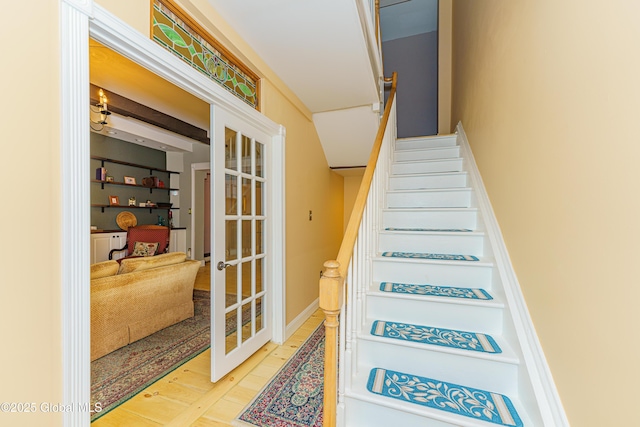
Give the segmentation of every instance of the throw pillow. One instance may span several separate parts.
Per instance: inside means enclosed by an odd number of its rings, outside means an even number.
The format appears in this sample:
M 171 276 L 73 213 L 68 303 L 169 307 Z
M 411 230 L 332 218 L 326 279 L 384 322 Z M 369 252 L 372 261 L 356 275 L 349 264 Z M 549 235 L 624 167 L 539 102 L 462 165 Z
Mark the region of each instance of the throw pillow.
M 155 254 L 158 247 L 159 243 L 135 242 L 133 251 L 131 256 L 141 256 L 143 257 L 156 255 Z

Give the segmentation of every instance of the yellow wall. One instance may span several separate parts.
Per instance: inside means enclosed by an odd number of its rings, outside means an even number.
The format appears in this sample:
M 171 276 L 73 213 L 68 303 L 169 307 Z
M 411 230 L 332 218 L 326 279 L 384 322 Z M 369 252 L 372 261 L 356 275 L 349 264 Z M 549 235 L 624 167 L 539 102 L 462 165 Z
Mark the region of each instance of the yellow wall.
M 451 113 L 451 93 L 452 89 L 451 85 L 452 57 L 452 24 L 453 0 L 439 0 L 438 3 L 438 100 L 438 134 L 448 134 L 452 132 Z
M 364 169 L 356 171 L 356 173 L 344 176 L 344 210 L 343 229 L 346 230 L 352 211 L 362 180 Z
M 313 302 L 318 296 L 318 288 L 319 274 L 324 261 L 336 258 L 342 236 L 343 196 L 343 178 L 329 169 L 318 137 L 312 121 L 303 116 L 297 108 L 291 104 L 268 82 L 263 82 L 262 91 L 264 99 L 263 112 L 270 118 L 286 127 L 285 177 L 286 211 L 286 227 L 287 323 L 291 321 Z M 312 211 L 312 220 L 309 222 L 309 211 Z
M 454 2 L 453 123 L 462 120 L 488 190 L 534 322 L 571 424 L 582 427 L 623 426 L 637 422 L 636 387 L 640 379 L 640 341 L 636 339 L 640 316 L 640 284 L 637 257 L 640 203 L 638 195 L 640 142 L 636 128 L 640 107 L 640 57 L 638 53 L 640 3 L 622 0 L 592 2 L 541 0 L 533 2 L 487 0 Z
M 0 280 L 0 322 L 2 334 L 2 347 L 0 358 L 3 374 L 0 389 L 0 402 L 34 402 L 39 406 L 43 402 L 60 403 L 62 399 L 61 311 L 60 248 L 61 231 L 59 113 L 59 26 L 56 18 L 59 14 L 57 1 L 23 0 L 2 5 L 6 18 L 0 28 L 1 39 L 12 42 L 4 44 L 4 56 L 0 82 L 0 126 L 2 133 L 0 164 L 0 178 L 3 182 L 2 235 L 0 254 L 2 273 Z M 39 411 L 34 414 L 8 413 L 0 412 L 0 425 L 25 426 L 61 424 L 61 414 L 47 414 Z
M 236 55 L 246 61 L 262 79 L 262 112 L 268 117 L 286 128 L 285 176 L 286 180 L 286 259 L 287 293 L 286 322 L 290 322 L 318 298 L 318 281 L 323 262 L 336 257 L 342 235 L 343 199 L 343 178 L 329 169 L 309 112 L 300 101 L 273 73 L 262 60 L 217 13 L 205 0 L 180 1 L 183 8 L 199 19 L 201 25 L 208 29 Z M 150 16 L 148 9 L 144 15 L 136 9 L 130 11 L 122 1 L 98 0 L 100 4 L 143 33 L 148 34 Z M 309 221 L 309 210 L 313 210 L 313 220 Z
M 0 310 L 3 350 L 0 354 L 0 364 L 3 368 L 0 402 L 62 403 L 61 259 L 65 255 L 60 252 L 61 233 L 60 143 L 59 24 L 58 1 L 23 0 L 3 4 L 3 11 L 7 17 L 0 30 L 5 44 L 5 55 L 11 59 L 3 62 L 0 81 L 0 122 L 3 134 L 0 174 L 4 186 L 3 229 L 0 256 L 2 263 Z M 287 264 L 288 290 L 287 321 L 291 320 L 318 297 L 318 272 L 324 260 L 335 256 L 342 231 L 343 182 L 341 177 L 329 171 L 310 117 L 298 100 L 292 99 L 287 87 L 274 89 L 267 84 L 268 103 L 264 108 L 273 119 L 287 126 Z M 32 414 L 12 414 L 0 412 L 0 425 L 23 426 L 62 425 L 62 414 L 39 412 Z M 141 31 L 148 25 L 149 13 L 146 7 L 143 13 L 128 3 L 101 0 L 102 5 L 111 8 Z M 314 220 L 310 223 L 307 218 L 309 208 L 314 210 Z M 335 203 L 338 209 L 329 208 L 327 202 Z

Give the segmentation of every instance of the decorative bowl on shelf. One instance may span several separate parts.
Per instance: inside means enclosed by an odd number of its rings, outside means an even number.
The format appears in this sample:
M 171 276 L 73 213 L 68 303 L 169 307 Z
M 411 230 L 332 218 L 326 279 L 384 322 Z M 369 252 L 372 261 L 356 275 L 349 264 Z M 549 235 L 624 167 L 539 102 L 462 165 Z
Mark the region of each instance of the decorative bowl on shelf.
M 157 202 L 157 206 L 160 208 L 170 208 L 172 207 L 172 203 L 164 202 Z
M 119 227 L 123 230 L 128 230 L 129 227 L 135 227 L 137 224 L 137 219 L 133 213 L 128 211 L 123 211 L 118 214 L 116 218 L 116 222 Z

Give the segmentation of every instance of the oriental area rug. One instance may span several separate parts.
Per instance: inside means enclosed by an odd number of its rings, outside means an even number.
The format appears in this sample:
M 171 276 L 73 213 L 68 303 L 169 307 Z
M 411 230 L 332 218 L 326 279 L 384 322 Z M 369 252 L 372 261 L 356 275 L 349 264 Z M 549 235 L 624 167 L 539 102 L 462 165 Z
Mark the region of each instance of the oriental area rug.
M 233 422 L 233 426 L 282 427 L 322 427 L 323 422 L 324 338 L 324 325 L 321 324 L 270 382 Z
M 91 406 L 100 401 L 102 412 L 93 414 L 92 421 L 107 413 L 171 371 L 190 360 L 210 347 L 210 292 L 194 290 L 194 316 L 117 350 L 96 360 L 91 363 Z

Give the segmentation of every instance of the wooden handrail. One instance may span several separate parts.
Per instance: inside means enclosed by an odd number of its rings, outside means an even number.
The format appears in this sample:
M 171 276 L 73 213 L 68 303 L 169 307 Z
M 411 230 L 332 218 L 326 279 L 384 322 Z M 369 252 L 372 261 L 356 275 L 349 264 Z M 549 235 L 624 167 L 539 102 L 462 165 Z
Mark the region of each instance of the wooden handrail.
M 397 73 L 394 72 L 391 79 L 392 84 L 390 93 L 375 140 L 343 239 L 336 260 L 330 260 L 324 263 L 325 270 L 319 284 L 319 305 L 325 315 L 325 352 L 324 375 L 323 427 L 335 427 L 337 414 L 337 368 L 338 364 L 337 355 L 337 339 L 340 313 L 345 293 L 344 286 L 348 267 L 355 245 L 370 189 L 393 103 L 395 98 L 397 81 Z
M 340 264 L 339 271 L 341 277 L 345 277 L 349 261 L 354 247 L 357 234 L 365 207 L 375 168 L 380 151 L 385 131 L 391 111 L 391 107 L 396 94 L 397 74 L 395 71 L 392 76 L 392 84 L 389 96 L 376 137 L 362 180 L 345 233 L 338 255 L 337 260 Z

